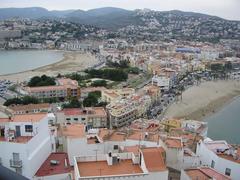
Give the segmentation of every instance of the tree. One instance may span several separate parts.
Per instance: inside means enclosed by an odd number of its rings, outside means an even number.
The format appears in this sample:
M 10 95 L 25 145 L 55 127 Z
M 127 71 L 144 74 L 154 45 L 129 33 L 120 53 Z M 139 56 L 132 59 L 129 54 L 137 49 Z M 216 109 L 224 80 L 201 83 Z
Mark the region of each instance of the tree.
M 69 103 L 66 103 L 61 106 L 64 108 L 80 108 L 82 104 L 81 103 L 77 98 L 72 98 L 74 99 L 71 99 Z
M 87 95 L 89 96 L 83 100 L 83 105 L 86 107 L 94 107 L 98 105 L 98 100 L 101 96 L 101 92 L 99 91 L 94 91 L 96 92 L 91 92 Z
M 42 77 L 36 76 L 30 79 L 29 84 L 28 82 L 28 86 L 33 87 L 41 86 L 45 86 L 56 85 L 55 79 L 51 77 L 44 75 L 40 76 Z
M 16 98 L 8 99 L 4 104 L 4 106 L 17 105 L 19 104 L 24 105 L 32 104 L 36 104 L 40 103 L 38 99 L 34 97 L 30 96 L 25 96 L 21 98 Z
M 103 87 L 107 86 L 107 81 L 105 80 L 97 80 L 93 82 L 92 81 L 91 86 L 96 87 L 98 87 L 105 86 Z

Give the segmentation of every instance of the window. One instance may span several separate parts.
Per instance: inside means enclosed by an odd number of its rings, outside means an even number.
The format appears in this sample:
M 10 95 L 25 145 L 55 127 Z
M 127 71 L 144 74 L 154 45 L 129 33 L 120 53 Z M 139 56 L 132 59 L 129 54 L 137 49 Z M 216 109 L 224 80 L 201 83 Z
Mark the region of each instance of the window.
M 75 121 L 78 121 L 78 118 L 74 118 Z
M 215 161 L 212 160 L 211 164 L 211 168 L 214 168 L 215 166 Z
M 33 126 L 31 125 L 25 125 L 25 132 L 33 132 Z
M 118 150 L 118 145 L 114 145 L 113 149 L 116 150 Z
M 72 120 L 70 118 L 66 118 L 67 122 L 68 121 Z
M 225 174 L 225 175 L 230 176 L 231 174 L 231 169 L 227 168 L 226 167 Z

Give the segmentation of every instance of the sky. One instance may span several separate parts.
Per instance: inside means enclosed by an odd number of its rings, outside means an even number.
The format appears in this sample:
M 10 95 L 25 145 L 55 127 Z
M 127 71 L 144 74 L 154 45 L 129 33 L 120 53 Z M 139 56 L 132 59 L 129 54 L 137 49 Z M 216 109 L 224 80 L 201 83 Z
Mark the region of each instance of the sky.
M 79 9 L 86 10 L 103 7 L 117 7 L 126 9 L 130 10 L 148 8 L 148 9 L 164 11 L 171 10 L 179 10 L 197 12 L 203 13 L 211 15 L 215 15 L 226 19 L 235 20 L 240 20 L 240 0 L 0 0 L 0 8 L 13 7 L 43 7 L 49 10 L 58 10 L 75 9 Z

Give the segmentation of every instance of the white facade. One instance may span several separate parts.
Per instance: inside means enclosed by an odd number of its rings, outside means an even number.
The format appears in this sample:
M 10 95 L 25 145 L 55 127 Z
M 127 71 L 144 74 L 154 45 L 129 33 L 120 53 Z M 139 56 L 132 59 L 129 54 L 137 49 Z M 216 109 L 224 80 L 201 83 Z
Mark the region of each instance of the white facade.
M 239 180 L 240 178 L 240 158 L 237 163 L 237 157 L 238 156 L 230 158 L 233 160 L 229 160 L 221 157 L 222 156 L 217 155 L 217 151 L 225 151 L 224 153 L 230 157 L 231 157 L 231 154 L 229 146 L 226 141 L 200 141 L 197 146 L 197 155 L 200 155 L 201 165 L 211 167 L 215 169 L 219 172 L 225 175 L 226 175 L 226 171 L 227 167 L 231 171 L 230 176 L 233 180 Z M 211 147 L 215 146 L 216 148 L 211 150 L 209 149 L 210 145 Z M 236 161 L 234 161 L 234 158 L 236 158 Z M 227 149 L 224 148 L 226 147 Z
M 163 90 L 169 90 L 169 89 L 171 86 L 171 79 L 167 77 L 163 76 L 159 76 L 155 75 L 156 76 L 153 76 L 152 80 L 152 84 L 155 84 Z
M 50 135 L 48 127 L 48 120 L 46 115 L 41 121 L 32 123 L 30 122 L 11 122 L 5 123 L 5 133 L 10 130 L 15 128 L 15 126 L 20 126 L 20 132 L 22 137 L 27 136 L 32 136 L 31 139 L 26 142 L 18 142 L 5 140 L 0 142 L 0 152 L 1 150 L 0 156 L 2 165 L 16 172 L 17 172 L 30 179 L 32 178 L 38 169 L 52 151 L 52 147 Z M 26 132 L 25 125 L 32 125 L 33 132 Z M 3 123 L 1 123 L 1 127 L 3 127 Z

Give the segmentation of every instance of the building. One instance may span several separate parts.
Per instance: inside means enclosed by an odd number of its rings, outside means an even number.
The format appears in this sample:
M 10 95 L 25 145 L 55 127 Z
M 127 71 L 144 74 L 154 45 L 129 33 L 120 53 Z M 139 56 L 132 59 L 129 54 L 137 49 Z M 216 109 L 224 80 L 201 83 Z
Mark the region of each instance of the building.
M 51 153 L 38 170 L 35 175 L 33 179 L 34 180 L 71 180 L 73 179 L 72 174 L 73 168 L 70 166 L 67 154 L 65 153 L 59 152 L 57 153 Z
M 208 129 L 207 122 L 202 122 L 194 120 L 185 120 L 181 122 L 182 126 L 182 129 L 183 127 L 185 131 L 188 132 L 199 135 L 203 137 L 207 137 L 207 133 Z
M 169 77 L 163 76 L 154 75 L 152 79 L 152 85 L 156 85 L 156 86 L 160 87 L 161 90 L 166 91 L 170 89 L 172 85 L 171 83 L 171 79 Z
M 101 97 L 103 102 L 107 102 L 110 103 L 119 98 L 126 97 L 127 97 L 135 93 L 135 90 L 131 88 L 125 88 L 121 89 L 110 89 L 112 90 L 107 89 L 102 91 L 102 95 Z
M 203 142 L 201 139 L 197 146 L 197 155 L 199 155 L 201 163 L 201 165 L 210 167 L 223 174 L 230 177 L 231 179 L 236 180 L 240 179 L 240 148 L 235 148 L 229 144 L 225 141 L 213 141 L 209 139 L 205 139 Z
M 54 86 L 49 86 L 31 87 L 26 87 L 25 89 L 30 96 L 33 96 L 40 99 L 49 98 L 60 98 L 75 97 L 80 98 L 80 87 L 78 86 L 78 82 L 74 80 L 63 78 L 59 79 L 57 79 L 56 82 L 57 84 Z
M 182 166 L 183 162 L 184 155 L 184 151 L 183 146 L 182 139 L 177 137 L 165 137 L 167 138 L 162 137 L 161 139 L 160 137 L 160 146 L 161 146 L 165 149 L 166 153 L 166 162 L 167 166 L 172 168 L 180 170 Z
M 92 156 L 98 154 L 107 154 L 109 151 L 117 153 L 122 152 L 125 146 L 136 146 L 136 145 L 144 147 L 157 147 L 159 143 L 159 136 L 157 132 L 151 130 L 156 128 L 149 124 L 144 131 L 139 129 L 133 130 L 132 128 L 127 130 L 110 130 L 105 128 L 97 129 L 91 129 L 87 131 L 83 124 L 68 124 L 61 126 L 59 133 L 60 134 L 58 139 L 59 143 L 63 145 L 64 153 L 65 151 L 68 155 L 69 160 L 71 165 L 73 165 L 73 156 Z
M 33 113 L 46 112 L 51 112 L 51 108 L 50 104 L 46 103 L 41 103 L 43 104 L 36 104 L 20 105 L 15 105 L 9 106 L 9 109 L 13 111 L 11 112 L 14 114 L 26 114 L 31 113 L 29 114 Z
M 0 156 L 0 161 L 2 165 L 30 179 L 32 179 L 35 174 L 39 168 L 46 159 L 50 154 L 51 152 L 55 151 L 55 140 L 51 136 L 48 126 L 48 119 L 46 113 L 37 113 L 35 114 L 14 115 L 13 117 L 5 118 L 0 118 L 0 147 L 1 151 Z
M 96 156 L 91 156 L 75 157 L 74 160 L 75 180 L 85 179 L 93 179 L 91 180 L 100 179 L 113 179 L 118 178 L 116 179 L 148 180 L 157 179 L 168 180 L 168 171 L 166 167 L 165 161 L 164 149 L 155 147 L 157 148 L 145 148 L 137 150 L 136 148 L 129 148 L 130 150 L 129 152 L 115 153 L 110 152 L 107 154 L 99 154 Z
M 56 114 L 57 118 L 57 123 L 76 123 L 83 124 L 85 125 L 87 129 L 98 128 L 102 128 L 107 127 L 107 114 L 104 108 L 100 107 L 90 107 L 88 108 L 82 108 L 84 109 L 78 108 L 67 108 L 57 112 Z
M 134 120 L 139 117 L 142 117 L 146 112 L 150 106 L 151 104 L 151 97 L 147 95 L 139 96 L 141 95 L 135 95 L 134 93 L 134 95 L 122 98 L 115 101 L 106 106 L 108 114 L 109 115 L 110 127 L 116 128 L 128 125 Z
M 231 180 L 231 178 L 227 176 L 222 174 L 211 168 L 207 167 L 201 167 L 199 168 L 195 168 L 182 170 L 181 173 L 181 179 L 179 180 L 192 180 L 196 179 L 203 180 L 207 179 L 222 180 Z
M 22 36 L 20 35 L 22 35 L 20 30 L 0 30 L 0 39 L 11 38 L 18 38 Z

